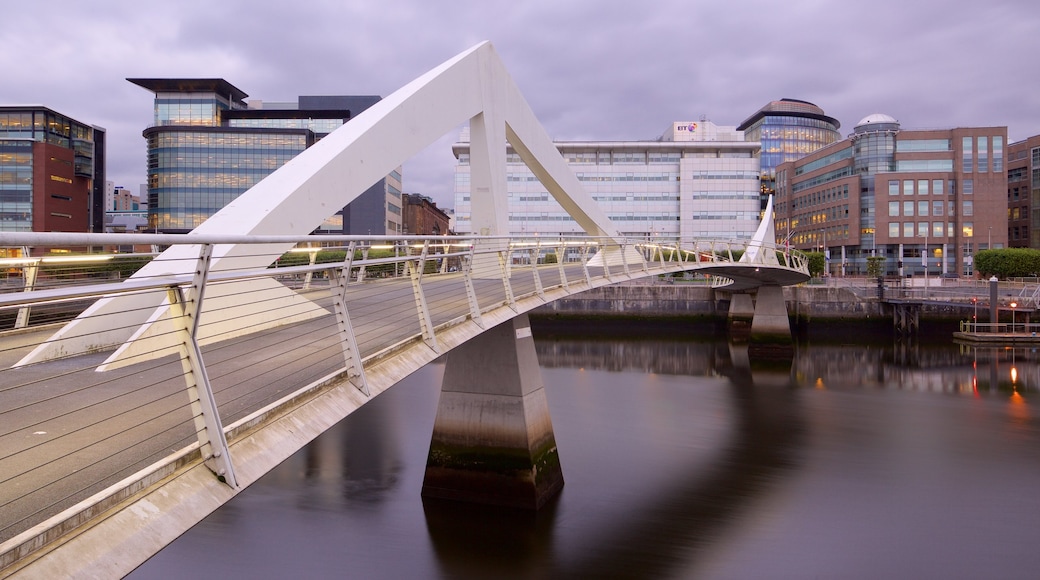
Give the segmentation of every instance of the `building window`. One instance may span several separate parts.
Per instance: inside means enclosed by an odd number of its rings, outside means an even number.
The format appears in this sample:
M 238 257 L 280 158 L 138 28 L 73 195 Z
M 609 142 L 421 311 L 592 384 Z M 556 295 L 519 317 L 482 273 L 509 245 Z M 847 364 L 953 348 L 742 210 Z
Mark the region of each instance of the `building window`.
M 962 222 L 962 237 L 969 238 L 973 237 L 973 222 Z
M 903 237 L 909 238 L 914 237 L 914 222 L 903 222 Z
M 1004 171 L 1003 136 L 992 136 L 993 152 L 993 172 L 999 173 Z
M 970 173 L 974 171 L 972 149 L 974 140 L 970 137 L 962 137 L 962 173 Z
M 942 201 L 932 201 L 932 217 L 940 217 L 944 216 L 945 211 L 945 203 Z
M 903 195 L 914 195 L 914 184 L 913 180 L 903 180 Z
M 918 180 L 918 195 L 929 195 L 929 180 L 924 179 L 922 180 Z
M 929 222 L 918 222 L 917 225 L 917 236 L 923 238 L 928 237 L 929 233 L 929 229 L 930 225 Z
M 973 195 L 973 179 L 966 179 L 962 181 L 962 194 L 967 195 Z
M 898 196 L 900 192 L 900 182 L 896 180 L 892 180 L 888 182 L 888 192 L 890 196 Z
M 964 201 L 963 203 L 962 216 L 973 216 L 973 201 Z
M 929 216 L 929 202 L 925 201 L 919 201 L 918 204 L 918 216 L 925 217 Z
M 944 195 L 944 181 L 940 179 L 936 179 L 938 180 L 933 180 L 932 185 L 933 194 L 938 195 Z
M 914 202 L 910 201 L 903 201 L 903 215 L 906 217 L 914 217 Z
M 888 234 L 890 238 L 899 237 L 899 232 L 900 230 L 898 222 L 889 222 L 889 229 Z
M 888 205 L 888 217 L 897 217 L 899 214 L 899 202 L 895 201 L 890 201 Z
M 989 172 L 988 145 L 989 137 L 982 136 L 977 137 L 977 144 L 978 156 L 977 160 L 979 172 Z

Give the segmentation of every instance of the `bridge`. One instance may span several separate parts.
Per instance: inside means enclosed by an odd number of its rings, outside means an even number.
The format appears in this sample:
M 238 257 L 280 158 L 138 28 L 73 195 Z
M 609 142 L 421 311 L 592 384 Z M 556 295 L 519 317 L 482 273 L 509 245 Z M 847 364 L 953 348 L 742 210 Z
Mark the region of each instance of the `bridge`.
M 188 235 L 0 233 L 0 245 L 30 248 L 30 256 L 3 264 L 19 282 L 0 295 L 0 312 L 10 323 L 0 345 L 0 576 L 124 575 L 340 419 L 422 366 L 444 355 L 447 364 L 423 494 L 537 508 L 563 485 L 526 313 L 537 306 L 599 286 L 693 270 L 720 291 L 757 293 L 752 332 L 769 337 L 790 333 L 780 287 L 809 279 L 805 257 L 774 245 L 771 210 L 750 240 L 633 240 L 620 236 L 568 169 L 485 43 L 445 63 L 354 119 L 247 192 Z M 309 236 L 332 209 L 343 205 L 417 150 L 467 119 L 473 135 L 474 222 L 482 235 L 445 237 Z M 579 237 L 514 239 L 506 230 L 504 148 L 488 145 L 508 141 L 588 233 Z M 130 245 L 167 249 L 139 254 L 62 254 L 50 251 Z M 73 321 L 35 323 L 45 314 L 63 311 L 79 312 Z M 436 127 L 418 129 L 420 118 Z

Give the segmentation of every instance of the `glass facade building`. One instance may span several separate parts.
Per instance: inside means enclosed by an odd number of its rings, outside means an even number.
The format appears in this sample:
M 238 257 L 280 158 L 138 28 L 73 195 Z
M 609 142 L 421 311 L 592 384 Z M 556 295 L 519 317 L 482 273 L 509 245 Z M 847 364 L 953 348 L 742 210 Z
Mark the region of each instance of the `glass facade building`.
M 0 231 L 54 231 L 77 232 L 104 231 L 104 136 L 104 129 L 82 123 L 47 108 L 38 106 L 20 107 L 0 107 Z
M 260 101 L 245 102 L 246 94 L 223 79 L 127 79 L 155 93 L 153 125 L 143 132 L 147 145 L 149 230 L 178 233 L 190 231 L 268 175 L 378 100 L 375 96 L 316 97 L 302 96 L 294 103 L 264 103 Z M 317 233 L 400 233 L 400 171 L 374 185 L 316 229 Z
M 826 115 L 821 108 L 810 102 L 786 98 L 768 103 L 736 128 L 743 132 L 747 141 L 757 141 L 761 144 L 760 156 L 762 205 L 764 209 L 767 196 L 775 192 L 775 169 L 782 163 L 799 159 L 841 139 L 839 121 Z

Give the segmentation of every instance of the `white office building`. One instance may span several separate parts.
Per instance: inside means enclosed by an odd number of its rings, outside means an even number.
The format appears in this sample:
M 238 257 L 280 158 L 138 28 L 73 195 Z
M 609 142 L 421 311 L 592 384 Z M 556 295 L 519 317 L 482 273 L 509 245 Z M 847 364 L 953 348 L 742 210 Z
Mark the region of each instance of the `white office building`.
M 745 141 L 741 131 L 702 120 L 697 122 L 675 122 L 660 138 L 650 141 L 602 141 L 556 142 L 557 147 L 590 195 L 597 201 L 622 234 L 635 237 L 745 239 L 752 235 L 760 220 L 759 143 Z M 546 235 L 582 234 L 582 230 L 550 195 L 510 147 L 507 156 L 507 173 L 510 230 L 513 235 L 541 234 Z M 452 150 L 458 162 L 455 170 L 455 226 L 458 233 L 471 233 L 469 138 L 467 127 Z

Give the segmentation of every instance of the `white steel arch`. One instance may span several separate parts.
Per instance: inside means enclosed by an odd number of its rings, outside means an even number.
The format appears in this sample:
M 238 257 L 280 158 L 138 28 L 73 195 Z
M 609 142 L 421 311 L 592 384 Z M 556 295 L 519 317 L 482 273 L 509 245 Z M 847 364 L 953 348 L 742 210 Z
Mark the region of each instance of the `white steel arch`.
M 485 235 L 508 235 L 505 142 L 509 143 L 553 196 L 588 234 L 618 239 L 618 231 L 576 178 L 521 94 L 490 42 L 485 41 L 441 64 L 380 101 L 315 144 L 221 209 L 189 234 L 293 235 L 310 233 L 328 217 L 422 149 L 467 120 L 471 125 L 472 217 L 475 232 Z M 168 304 L 150 295 L 103 298 L 24 358 L 19 365 L 123 345 L 106 363 L 125 357 L 137 339 L 167 333 L 169 324 Z M 201 344 L 236 335 L 236 327 L 257 330 L 321 314 L 317 307 L 277 283 L 248 281 L 248 289 L 229 284 L 206 296 L 203 312 L 226 311 L 241 291 L 265 292 L 268 309 L 292 307 L 293 317 L 268 320 L 260 309 L 219 324 L 206 324 L 209 334 L 197 337 Z M 262 252 L 239 245 L 217 246 L 211 258 L 210 271 L 221 272 L 221 262 L 232 257 L 236 266 L 266 267 L 292 246 L 272 243 Z M 133 276 L 145 277 L 184 273 L 199 254 L 198 246 L 173 247 Z M 615 247 L 601 252 L 611 262 L 623 262 Z M 112 324 L 110 315 L 118 315 L 119 324 Z

